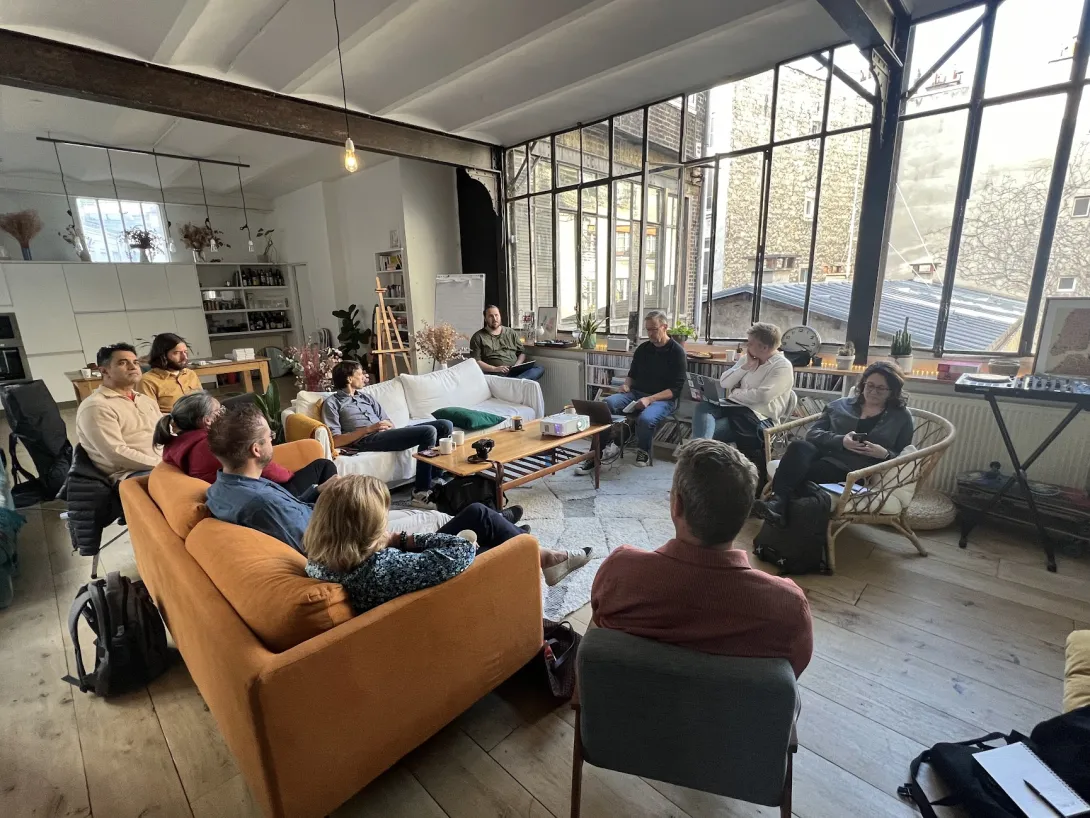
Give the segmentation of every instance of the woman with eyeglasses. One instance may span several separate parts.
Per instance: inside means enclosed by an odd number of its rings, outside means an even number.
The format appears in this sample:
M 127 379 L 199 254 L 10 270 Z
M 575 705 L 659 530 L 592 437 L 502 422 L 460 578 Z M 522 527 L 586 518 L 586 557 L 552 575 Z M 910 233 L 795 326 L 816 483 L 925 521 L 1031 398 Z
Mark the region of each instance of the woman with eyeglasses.
M 907 409 L 903 393 L 904 377 L 897 365 L 883 361 L 868 365 L 853 396 L 841 398 L 828 404 L 819 420 L 812 425 L 804 440 L 791 442 L 781 460 L 772 481 L 772 496 L 766 501 L 757 501 L 754 506 L 756 515 L 781 527 L 786 526 L 789 501 L 796 488 L 808 480 L 818 484 L 844 482 L 848 473 L 897 456 L 911 443 L 913 435 L 913 418 Z
M 188 393 L 177 399 L 169 413 L 162 416 L 155 429 L 153 440 L 155 445 L 163 447 L 162 460 L 176 467 L 189 476 L 213 483 L 221 465 L 210 449 L 207 441 L 209 427 L 225 410 L 218 400 L 206 391 Z M 295 473 L 271 461 L 260 476 L 280 485 L 297 497 L 314 485 L 320 485 L 337 473 L 332 460 L 320 458 Z

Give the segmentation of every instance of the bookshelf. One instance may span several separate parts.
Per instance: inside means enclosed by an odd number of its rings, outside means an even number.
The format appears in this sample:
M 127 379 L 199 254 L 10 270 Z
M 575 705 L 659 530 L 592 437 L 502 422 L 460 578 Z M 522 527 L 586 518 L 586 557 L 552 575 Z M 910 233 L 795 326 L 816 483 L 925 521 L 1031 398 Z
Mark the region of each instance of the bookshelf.
M 229 349 L 236 338 L 267 338 L 269 345 L 282 346 L 296 345 L 301 334 L 296 278 L 297 268 L 305 265 L 292 263 L 280 264 L 263 263 L 247 264 L 208 263 L 196 265 L 203 309 L 210 343 L 221 342 L 219 353 Z
M 387 290 L 383 298 L 393 313 L 399 334 L 405 343 L 409 342 L 411 321 L 410 310 L 411 303 L 409 298 L 405 249 L 401 248 L 393 248 L 375 253 L 375 268 L 378 279 Z M 372 313 L 372 330 L 375 331 L 377 304 Z

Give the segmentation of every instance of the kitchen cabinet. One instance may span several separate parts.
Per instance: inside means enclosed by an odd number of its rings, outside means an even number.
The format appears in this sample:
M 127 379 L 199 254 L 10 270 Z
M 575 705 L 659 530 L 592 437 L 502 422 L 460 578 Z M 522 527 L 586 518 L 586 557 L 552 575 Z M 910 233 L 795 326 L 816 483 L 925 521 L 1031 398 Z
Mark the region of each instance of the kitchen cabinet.
M 10 292 L 7 283 L 7 279 L 6 272 L 3 265 L 0 265 L 0 306 L 11 306 L 12 302 Z
M 146 355 L 149 351 L 151 342 L 155 335 L 165 332 L 178 333 L 173 309 L 156 309 L 154 310 L 128 311 L 127 316 L 129 329 L 140 356 Z
M 126 312 L 97 312 L 77 314 L 75 318 L 82 345 L 85 362 L 94 362 L 99 348 L 121 342 L 134 343 L 134 337 L 129 327 Z
M 77 371 L 85 366 L 84 356 L 82 352 L 68 352 L 70 353 L 35 355 L 27 355 L 27 361 L 32 378 L 42 380 L 49 389 L 53 399 L 59 403 L 75 401 L 75 392 L 65 373 L 71 371 Z
M 95 312 L 108 312 L 125 309 L 116 267 L 114 264 L 102 264 L 86 263 L 84 264 L 64 264 L 63 269 L 72 306 L 74 313 Z
M 28 356 L 69 352 L 78 352 L 81 358 L 83 348 L 76 325 L 62 265 L 32 263 L 5 265 L 12 302 L 14 306 L 25 351 Z
M 124 263 L 116 265 L 124 302 L 124 307 L 127 311 L 161 309 L 171 307 L 171 295 L 167 281 L 166 264 L 132 264 Z
M 187 340 L 191 358 L 204 358 L 211 357 L 211 352 L 208 334 L 203 309 L 196 308 L 178 309 L 173 311 L 177 333 Z
M 196 267 L 185 265 L 168 265 L 166 269 L 167 284 L 170 295 L 170 306 L 176 308 L 202 307 L 202 303 Z

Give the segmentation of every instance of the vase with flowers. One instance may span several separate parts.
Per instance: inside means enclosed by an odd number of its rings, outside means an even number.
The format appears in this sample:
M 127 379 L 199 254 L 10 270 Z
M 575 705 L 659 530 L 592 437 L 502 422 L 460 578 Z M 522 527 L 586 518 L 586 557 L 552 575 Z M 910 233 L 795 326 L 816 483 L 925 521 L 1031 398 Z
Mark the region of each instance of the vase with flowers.
M 285 360 L 293 370 L 296 386 L 301 390 L 316 392 L 329 391 L 332 387 L 332 369 L 343 359 L 338 349 L 324 347 L 313 343 L 300 347 L 290 347 L 285 350 Z
M 0 229 L 14 237 L 19 244 L 24 260 L 28 261 L 32 260 L 30 245 L 31 240 L 42 230 L 43 224 L 36 210 L 25 210 L 12 213 L 0 214 Z
M 88 262 L 92 260 L 90 256 L 85 238 L 80 230 L 74 223 L 70 223 L 63 232 L 58 232 L 58 234 L 64 241 L 72 246 L 81 261 Z
M 139 261 L 146 264 L 162 251 L 162 240 L 158 234 L 143 228 L 134 228 L 123 231 L 125 242 L 130 249 L 139 250 Z
M 214 238 L 217 247 L 231 247 L 222 240 L 223 232 L 213 228 L 209 224 L 201 225 L 196 225 L 192 223 L 186 223 L 182 228 L 181 232 L 183 244 L 192 251 L 195 264 L 205 262 L 204 252 L 211 247 Z
M 455 357 L 458 350 L 458 341 L 467 337 L 460 333 L 450 324 L 445 322 L 432 326 L 423 321 L 423 328 L 412 337 L 418 352 L 433 360 L 434 368 L 446 369 L 448 361 Z

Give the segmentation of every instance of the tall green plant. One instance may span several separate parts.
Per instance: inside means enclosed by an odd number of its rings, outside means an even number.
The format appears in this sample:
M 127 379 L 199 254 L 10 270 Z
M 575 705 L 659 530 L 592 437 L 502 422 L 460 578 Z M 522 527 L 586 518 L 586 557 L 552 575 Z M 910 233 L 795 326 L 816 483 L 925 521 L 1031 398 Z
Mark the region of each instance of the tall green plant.
M 891 357 L 910 357 L 913 353 L 912 340 L 912 336 L 908 329 L 908 318 L 906 317 L 903 329 L 894 333 L 891 342 Z
M 281 420 L 281 401 L 278 386 L 276 380 L 270 380 L 269 388 L 263 393 L 254 393 L 254 401 L 263 414 L 271 429 L 274 444 L 282 443 L 284 432 Z
M 355 304 L 350 304 L 347 309 L 333 311 L 332 315 L 340 320 L 340 327 L 337 338 L 342 359 L 361 360 L 362 347 L 370 343 L 371 335 L 371 329 L 361 329 L 359 318 L 359 310 Z

